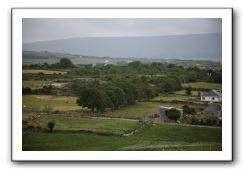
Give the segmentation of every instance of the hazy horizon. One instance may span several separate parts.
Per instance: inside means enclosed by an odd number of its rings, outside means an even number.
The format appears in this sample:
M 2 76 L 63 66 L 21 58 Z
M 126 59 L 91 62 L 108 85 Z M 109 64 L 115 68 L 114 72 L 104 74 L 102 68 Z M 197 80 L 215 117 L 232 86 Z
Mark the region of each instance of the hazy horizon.
M 221 60 L 222 56 L 222 20 L 217 18 L 98 18 L 78 18 L 74 19 L 70 18 L 61 18 L 57 19 L 51 18 L 25 18 L 23 21 L 23 50 L 38 51 L 45 51 L 76 54 L 82 55 L 104 57 L 125 58 L 129 57 L 134 58 L 145 58 L 186 59 Z
M 220 33 L 222 32 L 222 20 L 218 18 L 23 18 L 23 43 L 52 40 L 63 39 L 78 37 L 80 38 L 85 37 L 134 37 L 153 36 L 182 35 L 197 34 Z

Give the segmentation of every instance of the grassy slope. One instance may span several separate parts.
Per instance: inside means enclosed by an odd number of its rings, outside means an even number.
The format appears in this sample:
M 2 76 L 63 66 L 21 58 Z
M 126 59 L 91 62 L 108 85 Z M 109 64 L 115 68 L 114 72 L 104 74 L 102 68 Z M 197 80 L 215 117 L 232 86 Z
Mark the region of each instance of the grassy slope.
M 221 150 L 221 129 L 209 128 L 191 127 L 187 126 L 169 125 L 165 125 L 155 124 L 155 125 L 141 133 L 130 137 L 112 136 L 105 136 L 93 134 L 79 133 L 64 133 L 60 132 L 48 133 L 35 133 L 27 134 L 23 135 L 23 150 L 71 150 L 75 151 L 82 150 L 145 150 L 210 150 Z

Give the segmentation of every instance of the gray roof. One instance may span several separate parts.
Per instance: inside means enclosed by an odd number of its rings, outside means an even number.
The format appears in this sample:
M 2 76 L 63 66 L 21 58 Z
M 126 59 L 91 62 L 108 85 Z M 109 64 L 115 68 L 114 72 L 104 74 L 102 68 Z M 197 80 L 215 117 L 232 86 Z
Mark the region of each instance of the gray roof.
M 208 107 L 205 108 L 202 112 L 204 115 L 211 116 L 221 117 L 222 115 L 222 105 L 217 103 L 211 103 L 213 104 L 209 104 Z
M 210 91 L 202 95 L 204 97 L 221 97 L 221 93 L 220 93 L 215 90 L 210 90 Z

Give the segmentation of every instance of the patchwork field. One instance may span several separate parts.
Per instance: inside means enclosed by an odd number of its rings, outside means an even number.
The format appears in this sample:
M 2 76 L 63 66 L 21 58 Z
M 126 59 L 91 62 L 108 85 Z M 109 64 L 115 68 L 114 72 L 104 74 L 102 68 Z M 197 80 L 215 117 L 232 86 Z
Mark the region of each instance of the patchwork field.
M 221 151 L 221 140 L 222 134 L 221 129 L 217 128 L 208 128 L 194 127 L 174 125 L 168 125 L 154 124 L 154 125 L 138 134 L 129 137 L 106 135 L 99 135 L 91 133 L 84 133 L 80 132 L 78 133 L 70 132 L 55 131 L 51 133 L 49 132 L 40 132 L 28 133 L 23 135 L 23 151 L 46 151 L 50 150 L 63 151 L 96 151 L 101 150 L 105 151 L 132 150 L 141 150 L 172 151 L 177 151 L 181 150 L 188 151 L 214 151 L 212 150 Z
M 64 74 L 68 73 L 64 71 L 52 70 L 37 69 L 23 69 L 22 73 L 25 74 L 37 74 L 41 73 L 46 74 Z
M 209 90 L 211 89 L 220 90 L 222 89 L 222 84 L 214 83 L 200 82 L 195 82 L 193 83 L 183 83 L 182 85 L 183 87 L 187 87 L 191 86 L 193 88 L 210 89 Z
M 24 113 L 26 111 L 49 111 L 53 111 L 57 110 L 62 111 L 76 110 L 80 110 L 81 108 L 76 103 L 77 98 L 75 97 L 67 96 L 63 96 L 45 95 L 23 95 L 22 99 L 23 109 Z

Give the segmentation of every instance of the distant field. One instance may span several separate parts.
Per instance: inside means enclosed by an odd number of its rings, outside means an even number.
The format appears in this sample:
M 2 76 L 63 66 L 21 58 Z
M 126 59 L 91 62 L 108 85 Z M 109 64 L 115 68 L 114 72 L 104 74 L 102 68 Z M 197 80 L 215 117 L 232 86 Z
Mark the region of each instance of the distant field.
M 210 89 L 214 89 L 221 90 L 222 88 L 222 84 L 214 83 L 200 82 L 196 82 L 194 83 L 183 83 L 182 85 L 183 87 L 187 87 L 192 86 L 190 87 L 195 88 Z
M 153 98 L 153 100 L 158 101 L 176 101 L 174 100 L 179 101 L 188 101 L 194 99 L 198 99 L 195 97 L 180 95 L 173 95 L 171 96 L 160 96 Z
M 91 118 L 83 118 L 66 116 L 58 115 L 41 115 L 40 122 L 41 120 L 40 126 L 43 128 L 47 128 L 47 123 L 51 120 L 55 121 L 56 123 L 55 129 L 60 130 L 84 130 L 88 131 L 105 132 L 120 133 L 124 133 L 124 132 L 135 128 L 139 126 L 139 122 L 135 121 L 122 120 L 112 119 Z
M 22 97 L 23 101 L 22 106 L 23 104 L 23 111 L 34 111 L 55 110 L 65 111 L 72 110 L 80 110 L 81 108 L 76 103 L 77 98 L 75 97 L 67 96 L 63 96 L 45 95 L 23 95 Z
M 185 104 L 177 103 L 167 103 L 149 102 L 139 102 L 135 105 L 129 106 L 121 109 L 109 112 L 108 112 L 105 114 L 117 116 L 134 117 L 142 117 L 146 115 L 151 115 L 159 112 L 159 107 L 162 106 L 170 107 L 181 108 Z M 198 106 L 196 105 L 189 105 L 192 107 L 196 108 L 205 107 L 201 105 Z
M 143 150 L 166 151 L 221 151 L 221 144 L 222 134 L 221 129 L 217 128 L 205 128 L 184 126 L 174 125 L 168 125 L 154 124 L 151 128 L 147 129 L 141 133 L 135 135 L 130 137 L 114 136 L 107 136 L 94 134 L 82 133 L 66 133 L 58 131 L 58 133 L 55 129 L 53 133 L 36 132 L 23 135 L 23 150 L 26 151 L 92 151 L 108 151 L 131 150 Z
M 50 70 L 36 69 L 24 69 L 23 68 L 22 73 L 27 74 L 31 74 L 29 73 L 34 74 L 42 73 L 45 74 L 65 74 L 68 72 L 62 71 Z
M 181 91 L 176 91 L 175 94 L 185 95 L 186 93 L 186 91 L 184 90 L 179 90 Z M 192 91 L 191 94 L 192 92 L 192 96 L 198 96 L 198 91 Z M 200 91 L 200 95 L 204 93 L 206 92 Z
M 92 64 L 101 63 L 105 63 L 105 59 L 106 60 L 108 59 L 100 58 L 94 58 L 90 57 L 92 58 L 71 58 L 69 59 L 73 62 L 71 63 L 78 64 Z M 23 61 L 23 65 L 40 64 L 46 63 L 51 64 L 59 62 L 60 59 L 58 58 L 41 59 L 26 59 L 26 57 Z M 110 62 L 114 64 L 116 64 L 117 60 L 115 59 L 111 59 Z
M 44 86 L 49 86 L 49 85 L 60 88 L 61 87 L 62 87 L 67 83 L 61 83 L 49 81 L 32 80 L 31 80 L 23 80 L 22 82 L 22 86 L 25 87 L 29 87 L 33 89 L 42 88 Z

